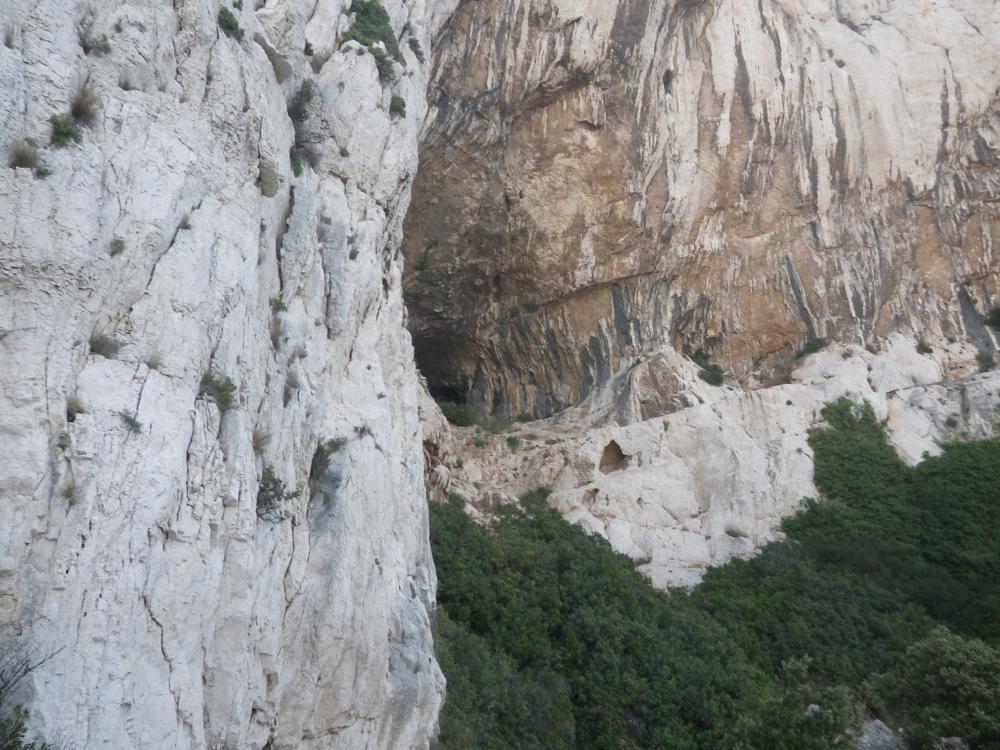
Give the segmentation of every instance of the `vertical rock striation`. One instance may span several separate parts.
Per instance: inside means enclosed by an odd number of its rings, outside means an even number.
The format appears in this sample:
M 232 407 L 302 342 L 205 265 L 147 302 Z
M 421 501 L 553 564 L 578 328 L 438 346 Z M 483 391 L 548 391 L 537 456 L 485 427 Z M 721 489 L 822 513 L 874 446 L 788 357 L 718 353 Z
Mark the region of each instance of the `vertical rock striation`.
M 385 0 L 401 59 L 381 80 L 374 55 L 344 38 L 352 22 L 347 0 L 245 2 L 4 0 L 0 17 L 0 152 L 0 434 L 0 636 L 4 646 L 51 657 L 27 684 L 32 729 L 43 739 L 83 748 L 425 748 L 443 696 L 443 682 L 431 649 L 429 617 L 436 585 L 428 544 L 416 381 L 401 292 L 399 241 L 417 159 L 417 131 L 425 109 L 422 52 L 450 10 L 448 1 Z M 312 88 L 291 120 L 287 108 L 308 79 Z M 50 117 L 63 115 L 66 144 L 59 149 Z M 407 117 L 392 113 L 392 97 L 406 101 Z
M 893 332 L 914 333 L 932 342 L 960 336 L 991 352 L 996 344 L 979 324 L 977 312 L 996 304 L 1000 266 L 992 241 L 1000 229 L 1000 17 L 990 0 L 901 3 L 879 0 L 745 2 L 738 0 L 485 0 L 460 4 L 435 51 L 430 115 L 423 133 L 423 153 L 406 231 L 407 293 L 418 360 L 434 391 L 512 414 L 549 415 L 590 395 L 636 358 L 669 343 L 677 349 L 704 350 L 746 382 L 766 382 L 785 371 L 794 352 L 811 336 L 876 346 Z

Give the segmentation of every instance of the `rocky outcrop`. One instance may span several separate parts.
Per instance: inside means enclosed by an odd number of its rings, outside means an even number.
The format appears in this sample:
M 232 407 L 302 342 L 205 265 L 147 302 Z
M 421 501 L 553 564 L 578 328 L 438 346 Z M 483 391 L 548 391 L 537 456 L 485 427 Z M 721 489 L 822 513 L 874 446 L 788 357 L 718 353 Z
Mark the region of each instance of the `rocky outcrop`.
M 779 381 L 796 351 L 811 337 L 878 347 L 894 332 L 910 332 L 936 346 L 954 338 L 994 352 L 996 343 L 979 324 L 979 312 L 997 304 L 1000 266 L 992 240 L 1000 230 L 1000 17 L 989 0 L 925 3 L 855 0 L 756 3 L 737 0 L 483 0 L 463 3 L 447 24 L 435 52 L 430 114 L 424 129 L 421 167 L 406 228 L 406 290 L 418 360 L 435 394 L 473 402 L 507 414 L 545 416 L 577 403 L 641 357 L 670 344 L 678 351 L 702 349 L 745 384 Z
M 0 20 L 0 152 L 0 433 L 0 635 L 3 647 L 50 657 L 25 686 L 33 731 L 43 739 L 79 748 L 415 748 L 427 746 L 444 692 L 428 628 L 436 583 L 428 545 L 415 373 L 404 321 L 398 248 L 413 175 L 426 78 L 420 57 L 454 3 L 385 0 L 402 59 L 381 83 L 374 55 L 344 38 L 352 23 L 346 0 L 244 2 L 5 0 Z M 300 95 L 294 123 L 286 111 L 309 79 L 314 96 Z
M 491 436 L 468 429 L 427 429 L 431 462 L 436 463 L 434 490 L 441 495 L 456 493 L 467 499 L 475 516 L 541 486 L 551 488 L 549 503 L 571 521 L 607 538 L 615 549 L 626 555 L 660 587 L 696 584 L 706 567 L 751 554 L 779 535 L 780 520 L 800 509 L 804 499 L 817 497 L 808 429 L 820 423 L 822 406 L 844 396 L 871 404 L 902 458 L 911 464 L 938 453 L 943 442 L 990 437 L 1000 431 L 1000 373 L 964 374 L 953 369 L 966 354 L 959 345 L 928 354 L 919 353 L 912 338 L 891 336 L 883 353 L 874 355 L 857 346 L 833 345 L 803 360 L 787 384 L 751 391 L 730 387 L 716 388 L 699 380 L 695 364 L 668 350 L 636 366 L 633 379 L 624 378 L 605 390 L 607 396 L 552 419 L 516 426 L 508 436 Z M 673 375 L 683 390 L 669 392 L 691 404 L 669 414 L 620 426 L 608 416 L 621 414 L 622 402 L 609 396 L 627 391 L 621 382 L 647 382 L 649 372 L 662 368 Z M 653 389 L 639 392 L 653 399 Z

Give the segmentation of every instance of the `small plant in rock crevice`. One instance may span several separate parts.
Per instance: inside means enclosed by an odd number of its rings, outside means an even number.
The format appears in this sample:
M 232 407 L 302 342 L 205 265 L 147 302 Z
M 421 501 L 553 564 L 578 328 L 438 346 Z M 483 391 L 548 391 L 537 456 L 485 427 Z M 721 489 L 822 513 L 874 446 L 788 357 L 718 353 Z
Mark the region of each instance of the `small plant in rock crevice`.
M 220 8 L 217 18 L 219 28 L 228 36 L 237 40 L 243 40 L 244 33 L 236 17 L 230 9 L 226 8 Z
M 409 40 L 409 46 L 420 63 L 425 63 L 425 58 L 421 45 L 418 39 L 412 36 Z
M 829 342 L 824 338 L 810 336 L 800 350 L 796 353 L 795 358 L 800 359 L 815 353 L 821 350 L 827 346 Z
M 318 444 L 311 463 L 310 472 L 310 479 L 316 480 L 322 477 L 328 471 L 331 456 L 340 451 L 347 443 L 346 438 L 336 438 L 322 441 Z
M 39 166 L 39 160 L 38 151 L 33 145 L 23 140 L 14 144 L 10 150 L 8 163 L 11 168 L 20 168 L 24 169 L 37 170 Z
M 70 103 L 70 114 L 75 122 L 79 125 L 91 125 L 95 119 L 99 106 L 99 99 L 92 89 L 88 85 L 83 85 L 77 91 Z
M 390 115 L 401 117 L 406 117 L 406 102 L 401 96 L 393 96 L 390 105 Z
M 384 83 L 391 82 L 395 77 L 393 60 L 403 63 L 404 59 L 394 32 L 393 32 L 388 14 L 378 0 L 354 0 L 349 11 L 354 15 L 355 19 L 345 38 L 356 41 L 367 49 L 374 57 L 380 80 Z M 384 52 L 378 44 L 382 45 L 388 53 Z
M 85 411 L 81 401 L 79 397 L 73 396 L 68 398 L 66 404 L 66 412 L 67 422 L 71 423 L 75 422 L 77 416 Z
M 289 149 L 290 166 L 294 176 L 298 177 L 302 175 L 303 169 L 303 161 L 299 149 L 294 146 Z
M 119 255 L 125 250 L 125 244 L 123 239 L 119 237 L 115 237 L 111 242 L 109 246 L 109 252 L 112 257 Z
M 262 472 L 262 477 L 259 485 L 256 506 L 256 511 L 259 518 L 274 522 L 279 521 L 284 505 L 298 497 L 300 493 L 297 491 L 289 490 L 283 481 L 279 478 L 270 465 L 265 465 Z
M 924 339 L 918 339 L 916 346 L 916 350 L 919 354 L 924 355 L 928 355 L 933 353 L 933 349 Z
M 220 376 L 209 372 L 202 377 L 199 390 L 199 396 L 210 398 L 222 412 L 230 409 L 233 405 L 236 386 L 228 376 Z
M 81 139 L 81 134 L 78 126 L 75 120 L 71 114 L 63 114 L 61 115 L 52 115 L 50 118 L 51 129 L 50 144 L 56 148 L 62 148 L 67 146 L 72 142 L 79 142 Z
M 287 108 L 288 113 L 291 119 L 296 122 L 301 122 L 307 119 L 308 115 L 308 107 L 314 97 L 314 88 L 311 80 L 307 79 L 302 82 L 299 89 L 289 104 Z

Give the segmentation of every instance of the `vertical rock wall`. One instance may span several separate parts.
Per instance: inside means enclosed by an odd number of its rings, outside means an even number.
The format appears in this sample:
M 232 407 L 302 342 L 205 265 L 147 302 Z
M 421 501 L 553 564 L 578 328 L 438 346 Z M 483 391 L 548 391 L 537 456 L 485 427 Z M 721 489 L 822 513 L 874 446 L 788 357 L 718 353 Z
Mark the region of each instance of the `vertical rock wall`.
M 1000 266 L 992 240 L 1000 231 L 1000 16 L 992 0 L 893 2 L 889 0 L 807 0 L 764 2 L 729 0 L 485 0 L 462 3 L 437 44 L 422 160 L 406 231 L 407 291 L 418 360 L 433 390 L 510 414 L 549 415 L 588 396 L 634 360 L 665 345 L 704 350 L 744 382 L 767 382 L 787 371 L 789 360 L 810 336 L 878 347 L 893 332 L 913 333 L 933 343 L 956 337 L 993 352 L 995 345 L 978 322 L 978 314 L 997 303 Z
M 417 161 L 417 131 L 424 112 L 425 72 L 418 55 L 449 11 L 449 2 L 385 0 L 403 54 L 391 82 L 380 80 L 373 55 L 354 42 L 342 43 L 351 21 L 346 0 L 244 0 L 239 7 L 207 0 L 2 0 L 0 11 L 0 381 L 0 638 L 4 647 L 52 657 L 24 685 L 33 730 L 44 739 L 82 748 L 401 748 L 426 747 L 444 691 L 433 655 L 428 616 L 436 587 L 428 543 L 415 375 L 401 294 L 399 241 Z M 50 147 L 51 117 L 73 110 L 80 120 L 79 139 Z M 289 119 L 287 106 L 308 78 L 315 92 L 298 124 Z M 200 386 L 205 374 L 236 386 L 228 409 L 223 387 L 213 395 Z M 240 29 L 222 33 L 219 8 L 230 9 Z M 80 91 L 93 94 L 92 116 L 80 109 Z M 289 151 L 294 146 L 305 165 L 296 177 Z M 392 96 L 405 100 L 406 116 L 391 113 Z

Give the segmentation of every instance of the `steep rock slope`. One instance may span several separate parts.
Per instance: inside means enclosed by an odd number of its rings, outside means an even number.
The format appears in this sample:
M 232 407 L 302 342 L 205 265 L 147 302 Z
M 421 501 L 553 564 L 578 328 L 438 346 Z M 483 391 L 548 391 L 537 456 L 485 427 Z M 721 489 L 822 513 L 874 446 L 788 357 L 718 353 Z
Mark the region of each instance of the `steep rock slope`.
M 4 0 L 0 17 L 0 151 L 0 435 L 0 639 L 5 650 L 50 657 L 25 686 L 32 728 L 41 738 L 77 747 L 158 748 L 401 748 L 426 746 L 443 696 L 443 681 L 432 654 L 428 614 L 436 585 L 428 544 L 414 372 L 401 295 L 399 240 L 416 164 L 417 129 L 425 108 L 422 51 L 450 9 L 448 1 L 385 0 L 401 60 L 381 82 L 374 55 L 345 38 L 352 21 L 347 0 L 267 0 L 263 2 Z M 51 117 L 72 112 L 79 124 L 64 120 L 65 147 L 50 146 Z M 299 96 L 295 124 L 285 110 L 309 78 L 314 96 Z M 408 117 L 392 105 L 395 95 L 405 101 Z
M 430 114 L 406 234 L 406 287 L 418 360 L 435 393 L 484 404 L 487 409 L 542 417 L 579 402 L 636 358 L 670 343 L 677 349 L 703 349 L 745 382 L 767 382 L 786 373 L 793 353 L 811 336 L 877 346 L 892 332 L 912 332 L 934 343 L 955 337 L 995 350 L 976 313 L 996 304 L 1000 266 L 992 242 L 1000 228 L 1000 15 L 993 0 L 896 2 L 877 0 L 746 2 L 739 0 L 483 0 L 462 3 L 445 28 L 435 52 Z

